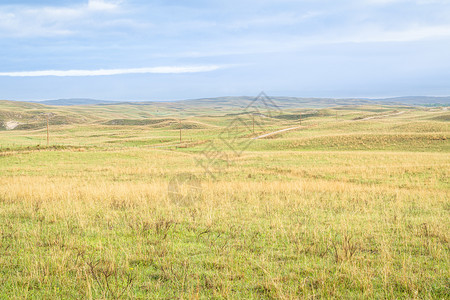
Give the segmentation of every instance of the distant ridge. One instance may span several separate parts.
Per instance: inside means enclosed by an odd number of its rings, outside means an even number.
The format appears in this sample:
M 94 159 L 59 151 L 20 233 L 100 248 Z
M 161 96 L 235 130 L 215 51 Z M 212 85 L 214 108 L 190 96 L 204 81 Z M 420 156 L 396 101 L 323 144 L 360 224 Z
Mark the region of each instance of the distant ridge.
M 41 104 L 59 106 L 66 106 L 85 105 L 91 105 L 112 104 L 117 104 L 121 102 L 117 101 L 114 101 L 100 100 L 85 98 L 72 98 L 68 99 L 47 100 L 43 101 L 35 101 Z
M 408 105 L 431 106 L 450 106 L 450 96 L 444 97 L 418 96 L 412 96 L 372 99 L 364 98 L 314 98 L 288 97 L 272 96 L 271 98 L 282 107 L 288 108 L 299 107 L 326 107 L 338 105 Z M 158 103 L 163 105 L 196 106 L 206 107 L 213 106 L 226 106 L 243 105 L 252 101 L 255 97 L 245 96 L 236 96 L 232 97 L 221 97 L 194 99 L 170 101 L 118 101 L 100 100 L 85 98 L 77 98 L 39 101 L 33 101 L 41 104 L 59 106 L 96 105 L 115 105 L 119 104 L 124 105 L 154 105 Z
M 435 104 L 438 105 L 440 104 L 445 106 L 450 104 L 450 96 L 443 97 L 421 96 L 405 96 L 403 97 L 396 97 L 390 98 L 378 99 L 378 101 L 384 101 L 402 103 L 416 105 L 431 105 Z

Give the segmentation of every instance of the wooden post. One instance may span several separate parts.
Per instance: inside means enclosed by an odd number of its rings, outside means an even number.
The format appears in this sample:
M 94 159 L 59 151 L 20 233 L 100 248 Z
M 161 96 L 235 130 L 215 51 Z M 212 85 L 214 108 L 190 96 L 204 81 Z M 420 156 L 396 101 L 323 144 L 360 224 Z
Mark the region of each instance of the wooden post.
M 252 122 L 253 134 L 255 131 L 255 127 L 254 118 L 254 114 L 252 114 Z
M 182 134 L 181 127 L 182 123 L 181 125 L 181 119 L 179 119 L 179 127 L 180 125 L 179 131 L 180 139 L 180 143 L 182 143 Z
M 47 148 L 49 145 L 49 116 L 47 113 Z
M 300 126 L 302 121 L 302 116 L 300 111 L 299 118 Z

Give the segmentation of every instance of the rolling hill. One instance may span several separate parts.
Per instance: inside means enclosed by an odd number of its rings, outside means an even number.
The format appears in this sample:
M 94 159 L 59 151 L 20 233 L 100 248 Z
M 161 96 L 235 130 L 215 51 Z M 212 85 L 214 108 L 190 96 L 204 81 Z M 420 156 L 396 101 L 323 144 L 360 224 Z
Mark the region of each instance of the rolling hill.
M 408 105 L 431 106 L 435 105 L 442 106 L 446 106 L 450 105 L 450 97 L 411 96 L 387 98 L 370 99 L 366 98 L 311 98 L 275 96 L 271 97 L 280 107 L 284 108 L 319 107 L 317 108 L 341 105 L 372 105 L 376 104 L 391 105 Z M 256 97 L 244 96 L 238 97 L 221 97 L 194 99 L 170 101 L 118 101 L 100 100 L 84 98 L 77 98 L 39 101 L 34 103 L 57 106 L 103 105 L 117 105 L 121 104 L 136 105 L 155 105 L 164 107 L 175 108 L 190 107 L 194 106 L 199 107 L 212 107 L 223 108 L 232 106 L 235 107 L 243 107 L 255 99 Z

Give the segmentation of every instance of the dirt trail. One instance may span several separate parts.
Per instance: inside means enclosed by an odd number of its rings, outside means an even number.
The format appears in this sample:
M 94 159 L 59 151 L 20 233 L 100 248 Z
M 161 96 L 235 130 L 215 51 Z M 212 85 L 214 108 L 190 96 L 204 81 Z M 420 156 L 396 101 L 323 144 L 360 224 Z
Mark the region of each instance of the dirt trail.
M 361 119 L 358 121 L 363 121 L 367 120 L 383 118 L 387 117 L 400 115 L 404 113 L 405 113 L 405 111 L 402 111 L 392 114 L 378 116 L 374 116 Z
M 292 130 L 298 129 L 304 127 L 302 126 L 297 126 L 295 127 L 294 127 L 283 129 L 273 132 L 265 134 L 252 138 L 253 139 L 258 139 L 263 138 L 274 135 L 280 133 Z

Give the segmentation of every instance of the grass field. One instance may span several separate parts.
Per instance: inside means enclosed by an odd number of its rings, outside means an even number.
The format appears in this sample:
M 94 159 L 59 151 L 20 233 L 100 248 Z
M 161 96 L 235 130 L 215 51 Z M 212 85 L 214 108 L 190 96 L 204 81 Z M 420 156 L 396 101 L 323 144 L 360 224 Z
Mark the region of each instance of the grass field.
M 253 133 L 251 122 L 230 134 L 228 127 L 239 115 L 239 110 L 220 111 L 204 108 L 196 113 L 171 107 L 159 108 L 152 105 L 139 107 L 125 106 L 48 107 L 35 104 L 17 104 L 5 101 L 0 104 L 0 121 L 17 120 L 22 127 L 0 132 L 0 299 L 241 299 L 396 298 L 419 299 L 450 299 L 450 155 L 448 112 L 441 109 L 379 106 L 342 107 L 322 109 L 288 109 L 278 118 L 261 118 Z M 204 160 L 212 141 L 218 158 L 209 164 L 212 177 L 197 161 Z M 300 125 L 298 129 L 260 139 L 250 140 L 260 134 Z M 44 113 L 50 113 L 50 144 L 47 148 Z M 195 190 L 187 184 L 177 184 L 177 179 L 190 178 L 195 184 Z M 182 143 L 178 142 L 180 125 L 182 129 Z M 175 181 L 176 195 L 170 187 Z M 244 151 L 237 156 L 232 150 Z

